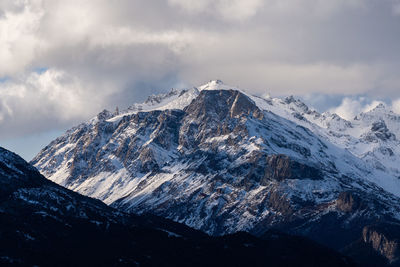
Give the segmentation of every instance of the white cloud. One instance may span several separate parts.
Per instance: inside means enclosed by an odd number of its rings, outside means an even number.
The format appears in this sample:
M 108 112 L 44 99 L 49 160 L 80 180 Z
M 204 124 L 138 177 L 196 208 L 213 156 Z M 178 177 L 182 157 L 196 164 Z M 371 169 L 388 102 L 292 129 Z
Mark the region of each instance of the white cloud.
M 395 113 L 400 114 L 400 99 L 395 99 L 397 100 L 392 101 L 392 109 Z
M 172 5 L 178 6 L 182 8 L 187 11 L 194 13 L 208 13 L 218 17 L 218 16 L 222 16 L 222 18 L 229 20 L 244 20 L 249 18 L 256 14 L 259 9 L 263 6 L 264 1 L 260 0 L 196 0 L 169 0 L 169 3 Z
M 393 13 L 396 15 L 400 15 L 400 3 L 396 4 L 393 6 Z
M 213 2 L 212 0 L 168 0 L 168 1 L 171 5 L 175 5 L 184 9 L 190 12 L 203 12 L 211 6 Z
M 336 114 L 345 119 L 350 120 L 354 118 L 354 117 L 362 112 L 366 112 L 371 110 L 377 106 L 382 103 L 384 104 L 384 102 L 376 100 L 371 101 L 365 97 L 361 97 L 355 98 L 354 98 L 347 97 L 343 98 L 342 103 L 337 107 L 330 109 L 329 111 Z
M 220 0 L 217 4 L 217 8 L 224 18 L 230 19 L 234 19 L 243 20 L 251 17 L 255 15 L 259 9 L 261 9 L 263 2 L 262 0 Z
M 70 123 L 76 122 L 93 115 L 104 105 L 104 90 L 97 90 L 83 83 L 77 78 L 70 75 L 62 71 L 54 70 L 48 70 L 41 73 L 32 73 L 26 77 L 22 77 L 17 81 L 7 81 L 0 84 L 0 124 L 3 130 L 9 128 L 20 134 L 50 129 L 54 126 L 64 126 Z M 1 131 L 0 137 L 8 136 L 11 132 Z
M 173 52 L 178 53 L 195 42 L 201 37 L 202 41 L 212 42 L 213 37 L 209 34 L 205 34 L 200 32 L 193 32 L 188 30 L 176 31 L 166 31 L 158 32 L 140 31 L 125 27 L 117 28 L 107 27 L 102 32 L 95 36 L 90 37 L 88 41 L 89 45 L 93 48 L 99 46 L 103 48 L 110 47 L 120 47 L 138 45 L 163 45 L 167 47 Z
M 345 119 L 349 120 L 353 119 L 356 115 L 360 113 L 363 108 L 359 100 L 354 100 L 350 98 L 346 97 L 342 101 L 341 105 L 337 107 L 330 110 L 330 112 L 338 114 L 340 116 Z
M 183 74 L 190 80 L 200 83 L 208 77 L 227 80 L 234 85 L 249 89 L 254 93 L 258 93 L 262 94 L 266 87 L 272 89 L 274 95 L 281 95 L 297 94 L 297 95 L 321 92 L 332 94 L 347 94 L 350 92 L 354 94 L 359 94 L 373 89 L 375 79 L 378 77 L 374 66 L 357 65 L 347 66 L 338 66 L 327 64 L 296 64 L 272 62 L 258 63 L 237 61 L 236 64 L 229 65 L 229 59 L 218 59 L 222 61 L 204 68 L 205 62 L 211 56 L 207 56 L 203 58 L 199 58 L 200 62 L 196 62 L 193 58 L 187 58 L 191 61 L 191 68 L 184 69 Z
M 400 46 L 400 31 L 398 25 L 398 17 L 391 16 L 399 0 L 382 1 L 378 0 L 204 0 L 160 0 L 148 1 L 68 0 L 8 0 L 0 2 L 0 124 L 4 134 L 13 134 L 36 129 L 66 126 L 85 119 L 104 108 L 118 104 L 122 107 L 139 100 L 149 94 L 165 90 L 177 84 L 198 85 L 202 82 L 217 78 L 246 89 L 253 93 L 263 94 L 268 90 L 273 95 L 296 94 L 363 95 L 379 98 L 400 97 L 400 54 L 396 52 Z M 338 110 L 348 116 L 359 110 L 363 110 L 369 102 L 355 103 L 353 97 Z M 39 67 L 50 69 L 42 74 L 34 73 Z M 8 82 L 2 82 L 6 76 Z
M 262 11 L 273 17 L 285 15 L 290 17 L 305 16 L 315 16 L 321 18 L 328 16 L 347 8 L 365 8 L 365 0 L 332 0 L 328 1 L 324 0 L 167 0 L 171 5 L 179 7 L 184 10 L 191 13 L 201 13 L 208 14 L 230 21 L 241 21 L 252 17 Z
M 400 1 L 398 0 L 392 0 L 392 10 L 394 15 L 400 15 Z
M 362 112 L 367 112 L 373 109 L 380 104 L 384 104 L 388 109 L 400 115 L 400 98 L 393 100 L 389 103 L 379 100 L 372 100 L 371 98 L 363 96 L 361 97 L 356 97 L 344 97 L 340 105 L 329 109 L 330 112 L 335 113 L 345 119 L 350 120 L 354 118 L 354 117 Z
M 2 9 L 3 13 L 0 17 L 0 77 L 23 71 L 26 66 L 35 58 L 35 53 L 41 41 L 37 35 L 38 29 L 40 25 L 40 21 L 43 15 L 43 11 L 41 8 L 41 1 L 37 0 L 32 1 L 12 1 L 12 3 L 8 2 L 8 5 L 3 4 Z

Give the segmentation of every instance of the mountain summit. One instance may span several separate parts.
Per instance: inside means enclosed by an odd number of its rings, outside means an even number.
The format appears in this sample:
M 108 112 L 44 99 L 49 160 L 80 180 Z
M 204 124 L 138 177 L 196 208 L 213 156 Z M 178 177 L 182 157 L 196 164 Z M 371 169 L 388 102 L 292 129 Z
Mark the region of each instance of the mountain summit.
M 258 97 L 218 81 L 211 81 L 205 85 L 152 97 L 144 103 L 134 105 L 118 114 L 107 113 L 71 129 L 44 148 L 31 162 L 49 179 L 78 192 L 99 199 L 112 206 L 128 212 L 139 213 L 150 212 L 216 235 L 246 231 L 261 237 L 270 229 L 278 229 L 287 233 L 303 235 L 336 249 L 344 249 L 353 244 L 352 251 L 357 247 L 358 254 L 365 247 L 388 247 L 395 238 L 382 231 L 383 224 L 391 229 L 397 229 L 400 217 L 399 142 L 395 136 L 400 136 L 400 117 L 392 112 L 374 111 L 361 114 L 351 121 L 346 121 L 335 114 L 319 113 L 293 97 L 283 99 Z M 398 250 L 378 250 L 380 255 L 393 262 L 397 261 Z M 378 243 L 376 236 L 382 237 Z

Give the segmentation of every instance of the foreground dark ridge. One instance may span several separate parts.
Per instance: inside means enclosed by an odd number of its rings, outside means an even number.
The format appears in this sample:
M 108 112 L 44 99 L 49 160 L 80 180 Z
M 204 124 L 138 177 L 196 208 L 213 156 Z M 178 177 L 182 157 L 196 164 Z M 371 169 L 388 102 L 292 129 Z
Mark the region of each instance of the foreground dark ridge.
M 18 266 L 181 266 L 352 266 L 350 260 L 335 252 L 306 239 L 273 232 L 268 233 L 263 240 L 242 232 L 222 237 L 211 237 L 183 225 L 158 217 L 148 215 L 138 216 L 129 215 L 109 207 L 97 200 L 86 197 L 61 187 L 46 179 L 35 169 L 18 156 L 0 147 L 0 264 Z

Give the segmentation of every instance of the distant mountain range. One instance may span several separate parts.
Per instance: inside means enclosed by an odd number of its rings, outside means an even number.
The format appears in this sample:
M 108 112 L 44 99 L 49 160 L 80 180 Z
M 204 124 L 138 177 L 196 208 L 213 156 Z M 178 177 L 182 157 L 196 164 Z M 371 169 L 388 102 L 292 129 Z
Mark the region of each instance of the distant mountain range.
M 121 212 L 136 214 L 152 214 L 178 222 L 215 236 L 230 234 L 245 231 L 262 239 L 269 239 L 272 231 L 304 236 L 352 257 L 354 261 L 363 265 L 384 264 L 399 265 L 400 199 L 400 145 L 400 116 L 380 105 L 347 121 L 334 114 L 317 112 L 295 98 L 263 98 L 251 95 L 240 89 L 226 85 L 219 81 L 211 81 L 203 86 L 149 97 L 145 103 L 133 105 L 124 111 L 109 112 L 105 110 L 89 121 L 71 129 L 44 148 L 31 162 L 47 178 L 67 188 L 102 201 Z

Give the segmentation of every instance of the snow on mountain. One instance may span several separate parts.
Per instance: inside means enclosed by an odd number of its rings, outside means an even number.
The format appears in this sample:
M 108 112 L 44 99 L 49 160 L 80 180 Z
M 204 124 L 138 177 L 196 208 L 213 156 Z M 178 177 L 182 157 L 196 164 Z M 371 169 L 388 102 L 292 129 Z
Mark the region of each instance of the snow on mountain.
M 272 112 L 277 115 L 301 125 L 309 129 L 318 135 L 328 140 L 337 146 L 347 149 L 353 154 L 360 158 L 373 158 L 378 160 L 374 167 L 378 167 L 393 174 L 398 174 L 399 170 L 395 164 L 396 158 L 392 156 L 399 151 L 395 148 L 399 148 L 395 133 L 400 136 L 400 117 L 387 109 L 381 104 L 374 109 L 366 113 L 362 113 L 351 121 L 347 121 L 334 114 L 327 113 L 321 114 L 314 110 L 309 109 L 305 104 L 293 97 L 288 97 L 284 99 L 274 98 L 264 98 L 248 95 L 260 109 Z M 219 80 L 215 80 L 199 87 L 181 91 L 173 90 L 169 93 L 156 96 L 151 96 L 142 104 L 134 104 L 126 110 L 118 114 L 113 114 L 107 111 L 102 112 L 88 123 L 78 126 L 78 128 L 86 128 L 90 125 L 95 125 L 102 121 L 117 123 L 124 117 L 141 112 L 147 112 L 159 110 L 177 109 L 182 110 L 204 90 L 240 90 L 232 86 L 226 85 Z M 63 170 L 60 169 L 58 174 L 49 176 L 57 182 L 63 185 L 66 179 L 63 175 Z M 70 143 L 57 150 L 56 156 L 74 148 L 74 144 Z M 379 131 L 387 131 L 379 135 L 378 129 L 373 130 L 372 123 L 383 122 L 383 128 Z M 123 172 L 115 177 L 124 177 Z M 392 189 L 393 193 L 399 193 L 391 188 L 385 188 L 388 190 Z M 386 121 L 390 125 L 386 128 Z M 388 134 L 387 138 L 384 134 Z M 118 161 L 114 162 L 118 165 Z
M 108 204 L 135 213 L 151 212 L 174 220 L 216 235 L 244 230 L 260 235 L 268 229 L 274 227 L 293 233 L 305 235 L 323 243 L 339 248 L 358 236 L 365 225 L 378 220 L 396 222 L 400 217 L 400 191 L 399 166 L 400 148 L 396 136 L 400 136 L 399 116 L 381 106 L 360 115 L 350 121 L 344 120 L 335 114 L 319 113 L 293 97 L 277 98 L 252 96 L 244 91 L 224 84 L 220 81 L 212 81 L 200 87 L 150 97 L 144 104 L 135 104 L 121 113 L 102 112 L 95 118 L 68 131 L 45 147 L 31 162 L 48 178 L 68 188 L 103 201 Z M 335 229 L 327 234 L 326 228 Z
M 124 111 L 120 113 L 113 116 L 110 116 L 109 121 L 117 121 L 127 115 L 134 114 L 138 112 L 142 112 L 158 110 L 177 109 L 182 109 L 188 105 L 199 94 L 199 90 L 196 88 L 190 88 L 192 89 L 180 90 L 172 89 L 169 93 L 165 94 L 155 95 L 149 96 L 147 100 L 141 104 L 134 104 Z
M 235 90 L 240 91 L 242 90 L 236 87 L 225 84 L 220 80 L 210 80 L 209 82 L 203 85 L 198 87 L 198 90 L 202 91 L 203 90 Z
M 400 144 L 396 137 L 400 135 L 400 116 L 387 108 L 382 104 L 367 112 L 360 114 L 350 121 L 344 119 L 336 114 L 332 114 L 328 112 L 321 114 L 316 111 L 309 108 L 302 102 L 292 97 L 288 97 L 284 99 L 274 98 L 264 99 L 252 96 L 251 97 L 260 108 L 270 111 L 309 129 L 323 139 L 328 141 L 338 147 L 347 150 L 357 157 L 363 160 L 368 165 L 364 168 L 373 174 L 367 178 L 386 190 L 400 197 L 400 185 L 399 181 L 400 173 L 400 166 L 398 163 L 400 159 Z M 377 180 L 376 177 L 382 177 Z

